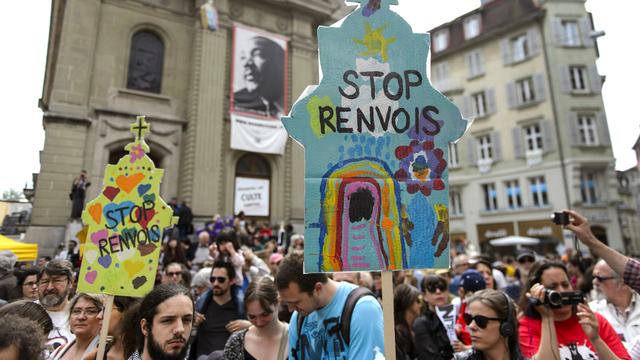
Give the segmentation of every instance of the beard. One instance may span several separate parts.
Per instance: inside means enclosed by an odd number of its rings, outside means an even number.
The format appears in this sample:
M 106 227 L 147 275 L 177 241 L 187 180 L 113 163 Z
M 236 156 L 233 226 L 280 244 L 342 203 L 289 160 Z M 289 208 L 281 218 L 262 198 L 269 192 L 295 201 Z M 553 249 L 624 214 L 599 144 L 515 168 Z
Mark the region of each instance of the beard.
M 71 289 L 67 288 L 63 295 L 61 297 L 57 289 L 55 289 L 48 291 L 45 290 L 42 297 L 39 298 L 41 305 L 45 308 L 54 308 L 61 305 L 67 298 Z M 55 297 L 46 296 L 54 293 Z
M 594 285 L 594 300 L 600 301 L 601 300 L 606 300 L 607 298 L 606 294 L 605 293 L 600 286 Z
M 177 353 L 169 353 L 165 352 L 161 344 L 159 344 L 153 336 L 153 332 L 151 328 L 149 332 L 148 342 L 146 348 L 151 359 L 156 360 L 184 360 L 186 357 L 188 348 L 186 339 L 181 336 L 175 336 L 167 341 L 172 341 L 178 339 L 184 340 L 184 344 L 181 350 Z
M 225 288 L 217 287 L 213 287 L 212 291 L 214 296 L 220 296 L 226 294 L 229 290 L 229 288 L 223 289 Z

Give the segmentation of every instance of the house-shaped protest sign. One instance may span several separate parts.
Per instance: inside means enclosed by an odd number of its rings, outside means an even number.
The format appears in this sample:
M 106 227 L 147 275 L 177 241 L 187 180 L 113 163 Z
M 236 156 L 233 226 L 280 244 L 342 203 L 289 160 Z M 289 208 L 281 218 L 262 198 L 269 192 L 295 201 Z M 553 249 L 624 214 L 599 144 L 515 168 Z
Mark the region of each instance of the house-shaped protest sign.
M 305 272 L 324 272 L 438 268 L 449 267 L 448 176 L 448 143 L 460 139 L 468 124 L 454 104 L 430 85 L 426 69 L 430 40 L 428 34 L 415 34 L 401 16 L 392 11 L 388 6 L 397 4 L 397 0 L 359 0 L 361 6 L 350 14 L 339 27 L 319 27 L 318 34 L 322 79 L 318 87 L 309 87 L 282 121 L 290 135 L 305 147 Z

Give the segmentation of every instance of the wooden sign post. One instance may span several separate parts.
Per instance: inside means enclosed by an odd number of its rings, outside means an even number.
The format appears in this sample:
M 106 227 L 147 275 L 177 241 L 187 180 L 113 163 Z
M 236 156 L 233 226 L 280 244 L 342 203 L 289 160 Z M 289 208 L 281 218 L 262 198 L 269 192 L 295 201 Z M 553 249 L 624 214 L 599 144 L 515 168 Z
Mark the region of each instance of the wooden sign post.
M 396 360 L 395 345 L 395 331 L 394 308 L 393 276 L 392 271 L 381 271 L 382 287 L 383 312 L 384 320 L 384 336 L 385 356 L 385 360 Z

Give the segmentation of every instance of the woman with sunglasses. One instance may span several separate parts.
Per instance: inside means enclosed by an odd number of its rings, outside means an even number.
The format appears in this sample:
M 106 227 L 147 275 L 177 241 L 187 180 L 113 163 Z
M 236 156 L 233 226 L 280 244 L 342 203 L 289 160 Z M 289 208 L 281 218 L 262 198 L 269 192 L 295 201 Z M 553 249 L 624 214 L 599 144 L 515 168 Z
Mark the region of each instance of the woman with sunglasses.
M 428 306 L 423 315 L 419 317 L 414 321 L 413 326 L 415 337 L 415 344 L 419 360 L 448 360 L 452 358 L 454 350 L 453 349 L 444 326 L 436 313 L 436 306 L 446 305 L 448 297 L 447 285 L 446 281 L 443 277 L 436 275 L 428 275 L 423 278 L 421 282 L 423 300 Z
M 249 328 L 233 333 L 228 340 L 224 349 L 224 360 L 254 360 L 259 359 L 284 360 L 288 358 L 289 351 L 288 344 L 288 325 L 278 319 L 278 307 L 280 302 L 277 290 L 272 280 L 267 277 L 263 277 L 250 283 L 247 288 L 244 297 L 244 309 L 251 324 Z
M 564 305 L 558 308 L 554 308 L 544 305 L 545 290 L 551 290 L 559 292 L 567 292 L 572 290 L 566 267 L 561 263 L 545 260 L 540 260 L 531 269 L 520 302 L 520 309 L 524 312 L 524 316 L 520 321 L 520 345 L 525 356 L 533 356 L 537 359 L 549 360 L 553 358 L 552 350 L 559 349 L 560 359 L 604 359 L 609 360 L 630 358 L 614 329 L 605 318 L 591 310 L 586 302 L 578 305 Z
M 54 360 L 72 360 L 83 359 L 89 352 L 98 347 L 99 334 L 101 326 L 101 322 L 97 317 L 103 306 L 104 296 L 85 293 L 77 293 L 69 303 L 69 327 L 71 332 L 75 335 L 75 339 L 65 345 L 65 346 L 56 356 Z
M 525 359 L 518 343 L 518 327 L 515 306 L 506 294 L 492 289 L 487 289 L 474 293 L 468 300 L 468 312 L 463 315 L 465 322 L 468 326 L 472 341 L 472 348 L 463 352 L 455 353 L 454 360 L 477 360 L 484 359 L 507 360 L 520 360 Z M 560 359 L 556 349 L 556 359 Z M 553 358 L 540 358 L 544 360 Z
M 136 303 L 137 299 L 123 296 L 115 296 L 110 315 L 108 331 L 107 343 L 103 360 L 126 360 L 123 334 L 124 332 L 122 320 L 124 313 Z M 87 354 L 82 360 L 96 360 L 98 349 L 95 349 Z M 97 317 L 97 318 L 102 324 L 104 320 L 105 307 L 102 307 Z

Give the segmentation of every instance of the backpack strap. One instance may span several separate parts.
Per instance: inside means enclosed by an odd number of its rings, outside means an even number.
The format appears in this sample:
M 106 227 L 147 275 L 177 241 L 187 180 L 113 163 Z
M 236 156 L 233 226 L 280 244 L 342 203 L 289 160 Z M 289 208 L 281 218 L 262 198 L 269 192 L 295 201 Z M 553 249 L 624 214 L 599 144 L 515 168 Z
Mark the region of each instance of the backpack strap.
M 340 329 L 342 337 L 346 345 L 349 346 L 350 342 L 350 323 L 353 311 L 357 303 L 362 297 L 367 296 L 375 296 L 370 289 L 363 287 L 357 287 L 349 294 L 347 298 L 342 312 L 340 324 Z

